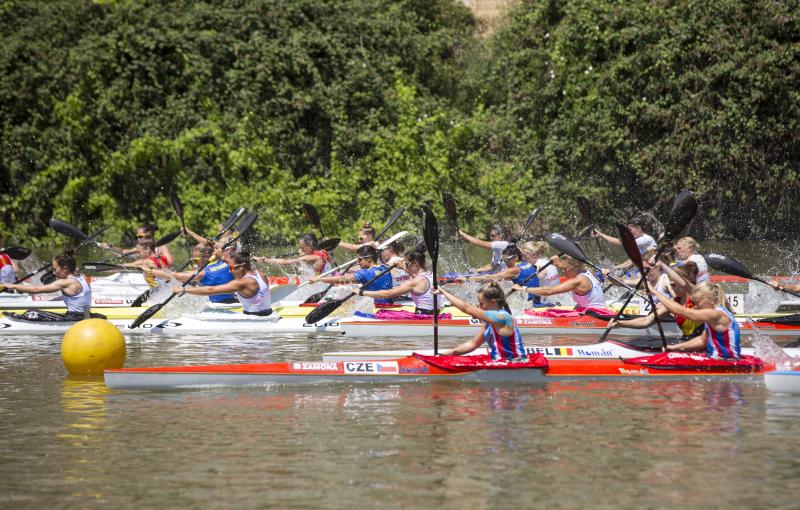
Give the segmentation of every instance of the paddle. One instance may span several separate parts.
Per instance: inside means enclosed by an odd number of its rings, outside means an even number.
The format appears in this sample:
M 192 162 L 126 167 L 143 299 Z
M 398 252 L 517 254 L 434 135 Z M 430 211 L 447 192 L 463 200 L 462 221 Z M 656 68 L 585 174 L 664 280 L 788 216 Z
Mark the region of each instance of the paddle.
M 64 221 L 53 218 L 49 219 L 49 226 L 58 232 L 62 234 L 77 240 L 82 243 L 86 241 L 88 237 L 86 234 L 77 227 Z
M 536 273 L 533 274 L 524 279 L 521 285 L 524 286 L 531 280 L 539 274 L 545 269 L 549 267 L 555 263 L 551 260 L 539 268 L 538 267 Z M 582 230 L 575 238 L 575 241 L 579 240 L 591 230 L 592 226 L 593 225 L 589 225 Z M 506 294 L 506 299 L 517 291 L 513 289 Z M 556 255 L 559 257 L 565 254 L 563 252 Z
M 100 272 L 120 271 L 123 272 L 133 272 L 142 270 L 142 267 L 131 267 L 108 263 L 102 262 L 88 262 L 81 265 L 81 270 L 85 271 Z
M 26 258 L 31 255 L 31 250 L 24 247 L 12 246 L 8 247 L 0 248 L 0 254 L 7 254 L 11 259 L 18 260 L 22 260 Z
M 541 212 L 539 208 L 535 208 L 529 215 L 525 223 L 523 228 L 519 234 L 511 238 L 511 243 L 516 243 L 520 241 L 524 236 L 527 231 L 538 216 Z
M 159 239 L 155 242 L 156 247 L 162 246 L 168 244 L 176 239 L 181 235 L 182 231 L 178 230 L 165 235 Z
M 375 240 L 378 241 L 399 218 L 404 213 L 405 209 L 401 207 L 395 210 L 387 221 L 382 229 L 376 236 Z M 310 296 L 302 303 L 317 303 L 334 287 L 334 283 L 322 290 Z M 345 272 L 356 263 L 358 259 L 354 259 L 351 261 L 341 265 L 319 275 L 320 277 L 325 276 L 343 268 L 343 272 Z M 402 236 L 397 234 L 377 247 L 381 250 Z M 309 283 L 307 280 L 300 285 L 303 286 Z M 401 233 L 405 236 L 405 231 Z
M 626 252 L 629 258 L 640 271 L 641 278 L 639 285 L 643 285 L 649 272 L 649 268 L 645 269 L 642 257 L 634 237 L 625 225 L 617 222 L 617 227 L 620 234 L 620 238 L 622 245 Z M 647 297 L 658 328 L 662 340 L 663 350 L 665 353 L 667 349 L 667 344 L 662 325 L 653 300 L 653 296 L 648 292 Z
M 456 230 L 456 235 L 461 252 L 467 269 L 471 267 L 465 251 L 464 242 L 460 235 L 458 234 L 457 209 L 454 199 L 449 193 L 443 193 L 442 197 L 446 216 L 453 225 Z
M 296 284 L 290 284 L 286 284 L 280 285 L 274 287 L 270 289 L 270 295 L 272 303 L 278 302 L 284 299 L 295 292 L 298 287 Z
M 302 206 L 303 210 L 306 220 L 320 232 L 320 237 L 324 238 L 325 236 L 321 225 L 321 221 L 318 212 L 314 206 L 305 202 Z
M 423 236 L 427 250 L 432 262 L 433 282 L 434 289 L 438 289 L 437 265 L 438 261 L 439 243 L 439 231 L 437 219 L 429 206 L 422 206 L 423 216 Z M 433 311 L 434 355 L 438 355 L 438 294 L 433 294 Z
M 585 197 L 579 196 L 576 199 L 577 207 L 580 214 L 583 219 L 584 223 L 594 229 L 595 224 L 593 220 L 593 216 L 591 212 L 591 207 L 588 200 Z M 602 245 L 599 238 L 595 237 L 595 240 L 599 251 L 605 259 L 605 253 Z
M 239 223 L 238 230 L 234 232 L 231 238 L 223 245 L 223 250 L 227 247 L 235 243 L 253 224 L 258 218 L 258 213 L 252 212 L 244 216 Z M 129 325 L 129 329 L 135 329 L 158 312 L 176 296 L 179 295 L 174 293 L 162 302 L 151 306 Z M 189 285 L 210 262 L 209 259 L 197 269 L 194 274 L 189 277 L 181 286 L 184 288 Z
M 312 310 L 305 318 L 305 324 L 312 324 L 322 320 L 348 300 L 357 294 L 356 292 L 350 292 L 348 295 L 342 298 L 328 301 Z M 393 264 L 377 274 L 359 288 L 364 289 L 379 278 L 389 272 L 397 266 Z
M 716 270 L 732 275 L 763 283 L 772 287 L 770 283 L 754 275 L 740 262 L 732 257 L 727 256 L 715 253 L 708 253 L 705 258 L 709 265 Z M 800 298 L 800 293 L 794 292 L 779 286 L 778 290 Z
M 181 223 L 182 231 L 186 231 L 184 216 L 184 210 L 183 205 L 177 194 L 174 189 L 170 194 L 170 200 L 173 208 Z
M 340 238 L 333 238 L 331 239 L 327 239 L 322 241 L 317 244 L 317 249 L 324 250 L 329 252 L 335 250 L 338 246 L 340 242 Z M 277 258 L 288 258 L 292 257 L 296 255 L 295 253 L 289 253 L 282 255 Z
M 656 253 L 655 257 L 656 261 L 667 248 L 689 225 L 697 213 L 698 205 L 696 201 L 689 191 L 682 191 L 675 199 L 672 206 L 661 243 Z M 623 313 L 635 293 L 631 293 L 616 315 L 612 320 L 619 320 Z M 599 339 L 600 343 L 604 342 L 612 328 L 608 326 Z M 640 280 L 636 287 L 636 291 L 641 287 L 643 280 Z

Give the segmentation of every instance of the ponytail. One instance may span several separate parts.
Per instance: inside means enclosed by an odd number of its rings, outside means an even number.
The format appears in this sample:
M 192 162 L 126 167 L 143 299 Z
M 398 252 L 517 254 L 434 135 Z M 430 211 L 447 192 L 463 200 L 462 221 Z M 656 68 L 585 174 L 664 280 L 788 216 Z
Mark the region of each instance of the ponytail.
M 478 294 L 487 300 L 493 301 L 500 307 L 510 314 L 511 314 L 511 310 L 506 300 L 504 291 L 503 291 L 498 282 L 489 282 L 481 287 L 478 292 Z

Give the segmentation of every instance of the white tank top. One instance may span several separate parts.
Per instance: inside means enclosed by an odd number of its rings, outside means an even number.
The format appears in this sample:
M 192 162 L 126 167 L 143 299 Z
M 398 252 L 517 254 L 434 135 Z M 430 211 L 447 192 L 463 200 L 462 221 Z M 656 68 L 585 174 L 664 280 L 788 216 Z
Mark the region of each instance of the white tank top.
M 62 292 L 64 302 L 68 312 L 84 313 L 85 312 L 90 311 L 92 299 L 91 288 L 83 275 L 70 275 L 67 277 L 77 280 L 80 284 L 82 288 L 81 292 L 73 296 L 68 296 Z
M 238 300 L 242 305 L 245 312 L 258 312 L 267 310 L 271 308 L 271 297 L 268 285 L 257 271 L 255 275 L 251 274 L 245 274 L 243 278 L 251 278 L 257 281 L 259 286 L 258 292 L 252 298 L 247 298 L 236 292 L 236 296 Z
M 418 279 L 422 277 L 428 280 L 428 289 L 423 293 L 418 295 L 413 292 L 408 293 L 417 308 L 427 310 L 432 310 L 434 306 L 433 299 L 434 297 L 432 293 L 433 283 L 433 275 L 430 271 L 425 273 L 420 273 L 413 279 Z
M 541 258 L 536 260 L 537 269 L 540 269 L 550 262 L 550 265 L 544 269 L 544 271 L 540 272 L 538 276 L 541 287 L 548 287 L 555 286 L 560 284 L 560 279 L 558 269 L 554 264 L 552 264 L 550 259 L 545 258 Z
M 411 276 L 404 270 L 399 268 L 395 268 L 391 270 L 393 283 L 393 287 L 396 287 L 409 280 Z M 389 266 L 403 262 L 404 258 L 400 256 L 394 256 L 387 261 L 385 265 Z
M 585 295 L 579 295 L 576 291 L 572 291 L 572 297 L 577 305 L 583 308 L 588 308 L 592 307 L 605 308 L 606 306 L 605 300 L 601 285 L 594 275 L 590 271 L 585 271 L 577 276 L 582 276 L 586 278 L 591 282 L 592 286 L 591 290 Z

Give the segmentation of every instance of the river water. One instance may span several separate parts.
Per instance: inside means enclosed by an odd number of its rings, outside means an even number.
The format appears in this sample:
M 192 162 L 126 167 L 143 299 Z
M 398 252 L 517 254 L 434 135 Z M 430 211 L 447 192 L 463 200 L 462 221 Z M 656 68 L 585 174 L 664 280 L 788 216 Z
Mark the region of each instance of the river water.
M 0 353 L 0 508 L 212 508 L 539 508 L 797 508 L 800 468 L 800 398 L 769 394 L 760 381 L 589 381 L 491 387 L 450 382 L 431 383 L 326 385 L 154 393 L 109 391 L 100 378 L 68 378 L 59 360 L 60 338 L 8 337 Z M 246 335 L 225 337 L 161 337 L 129 340 L 127 366 L 241 362 L 271 360 L 318 360 L 325 351 L 386 348 L 386 342 L 359 342 L 338 338 L 270 337 Z M 426 341 L 396 339 L 392 347 L 422 348 Z M 539 336 L 528 343 L 547 344 L 557 340 Z
M 60 361 L 60 337 L 4 337 L 0 349 L 0 508 L 433 508 L 796 508 L 800 477 L 800 397 L 769 394 L 760 380 L 659 382 L 655 381 L 583 381 L 497 387 L 443 382 L 433 383 L 324 385 L 152 393 L 109 391 L 100 378 L 69 378 Z M 269 360 L 318 360 L 325 351 L 429 347 L 426 339 L 361 340 L 250 335 L 157 337 L 128 338 L 127 366 L 254 362 Z M 771 261 L 747 249 L 734 253 L 743 260 L 754 257 L 753 271 L 795 273 L 794 255 Z M 750 305 L 780 298 L 753 285 L 742 290 Z M 545 336 L 526 338 L 529 344 L 547 345 L 564 341 Z M 445 347 L 460 340 L 441 339 Z

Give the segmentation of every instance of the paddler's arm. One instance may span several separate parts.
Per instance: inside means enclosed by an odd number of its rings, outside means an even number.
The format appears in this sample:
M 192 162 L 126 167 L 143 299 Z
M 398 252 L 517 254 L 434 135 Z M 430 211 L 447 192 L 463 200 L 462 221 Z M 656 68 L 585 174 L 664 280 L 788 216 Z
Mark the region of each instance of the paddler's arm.
M 659 266 L 663 272 L 667 274 L 669 279 L 676 284 L 688 287 L 690 293 L 696 286 L 684 278 L 671 267 L 667 264 L 662 261 L 659 261 Z
M 485 322 L 490 323 L 495 327 L 499 329 L 505 327 L 505 323 L 497 321 L 487 315 L 484 310 L 461 299 L 446 290 L 442 287 L 437 287 L 439 288 L 431 290 L 433 294 L 439 294 L 445 296 L 450 301 L 451 305 L 456 307 L 463 312 L 475 318 Z
M 520 271 L 519 267 L 513 266 L 515 267 L 508 268 L 496 273 L 488 275 L 471 276 L 467 276 L 464 278 L 466 281 L 485 282 L 503 280 L 510 280 L 519 276 Z
M 248 280 L 254 281 L 257 284 L 251 277 L 247 279 L 243 279 L 233 280 L 222 285 L 189 287 L 175 286 L 172 290 L 173 294 L 180 294 L 185 293 L 194 295 L 205 296 L 220 294 L 228 294 L 242 290 L 246 287 Z
M 781 285 L 778 280 L 771 280 L 771 286 L 777 290 L 785 290 L 793 292 L 800 292 L 800 284 L 797 285 L 793 284 L 787 284 Z
M 595 228 L 592 232 L 592 237 L 599 237 L 603 239 L 611 244 L 618 246 L 622 246 L 621 240 L 615 237 L 606 234 Z
M 336 276 L 320 277 L 314 276 L 316 277 L 309 278 L 309 281 L 313 283 L 320 282 L 331 284 L 347 284 L 351 283 L 356 282 L 354 274 L 348 272 L 348 274 Z
M 512 285 L 512 289 L 542 296 L 549 296 L 569 292 L 577 288 L 581 284 L 580 280 L 576 277 L 568 280 L 555 286 L 547 287 L 526 287 L 516 284 Z
M 617 320 L 613 319 L 608 323 L 608 327 L 614 328 L 615 327 L 627 327 L 637 329 L 643 329 L 655 324 L 655 316 L 652 314 L 648 314 L 634 319 Z M 656 310 L 660 317 L 668 313 L 667 309 L 659 302 L 656 306 Z
M 715 324 L 720 323 L 720 316 L 721 312 L 715 309 L 704 309 L 688 308 L 679 304 L 668 296 L 656 290 L 648 283 L 647 288 L 649 294 L 658 297 L 660 303 L 669 311 L 676 315 L 680 315 L 692 321 L 697 322 L 710 323 Z
M 446 350 L 441 352 L 442 355 L 462 355 L 467 354 L 471 352 L 480 347 L 484 341 L 483 334 L 483 330 L 482 332 L 477 333 L 469 340 L 450 350 Z
M 198 234 L 191 230 L 187 227 L 188 228 L 184 228 L 184 232 L 188 235 L 196 240 L 200 244 L 212 245 L 216 242 L 212 239 L 206 238 Z
M 469 235 L 462 231 L 458 229 L 458 235 L 472 244 L 480 247 L 488 249 L 492 249 L 491 241 L 487 241 L 479 239 Z
M 701 351 L 706 349 L 707 333 L 705 328 L 701 334 L 687 341 L 677 344 L 667 345 L 667 351 Z
M 73 281 L 80 286 L 80 284 L 76 281 L 68 279 L 59 279 L 47 285 L 28 285 L 8 283 L 2 285 L 2 287 L 30 294 L 34 294 L 58 292 L 67 289 Z

